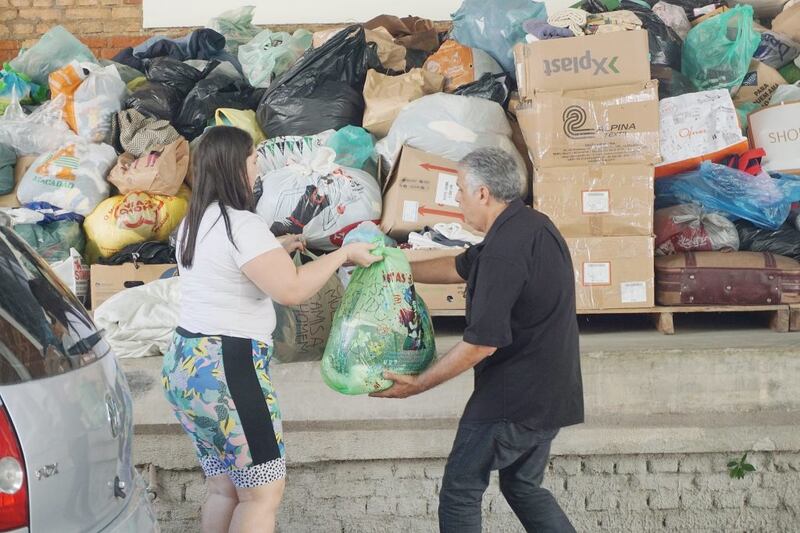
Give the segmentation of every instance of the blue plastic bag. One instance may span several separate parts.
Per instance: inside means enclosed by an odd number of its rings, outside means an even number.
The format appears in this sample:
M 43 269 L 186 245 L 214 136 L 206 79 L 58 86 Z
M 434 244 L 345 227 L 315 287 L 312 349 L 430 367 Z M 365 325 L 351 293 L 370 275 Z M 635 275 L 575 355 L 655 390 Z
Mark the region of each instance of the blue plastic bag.
M 528 0 L 464 0 L 463 4 L 452 16 L 453 21 L 452 38 L 464 45 L 481 49 L 489 53 L 512 78 L 516 79 L 515 64 L 513 54 L 513 46 L 525 41 L 526 32 L 522 26 L 523 22 L 533 19 L 545 20 L 547 16 L 545 4 Z
M 5 63 L 0 71 L 0 114 L 3 114 L 8 105 L 10 105 L 15 98 L 22 104 L 38 104 L 47 100 L 48 94 L 47 87 L 42 86 L 35 83 L 26 75 L 15 71 L 9 64 Z
M 692 80 L 700 91 L 718 89 L 737 89 L 742 83 L 761 40 L 761 35 L 754 29 L 753 8 L 749 5 L 738 5 L 732 10 L 702 22 L 689 32 L 684 43 L 682 61 L 682 73 Z
M 786 221 L 793 202 L 800 201 L 800 180 L 784 179 L 775 179 L 765 174 L 755 176 L 711 162 L 703 162 L 699 170 L 682 174 L 670 179 L 656 180 L 657 207 L 677 200 L 683 203 L 693 202 L 713 211 L 719 211 L 732 220 L 745 219 L 762 228 L 776 230 Z

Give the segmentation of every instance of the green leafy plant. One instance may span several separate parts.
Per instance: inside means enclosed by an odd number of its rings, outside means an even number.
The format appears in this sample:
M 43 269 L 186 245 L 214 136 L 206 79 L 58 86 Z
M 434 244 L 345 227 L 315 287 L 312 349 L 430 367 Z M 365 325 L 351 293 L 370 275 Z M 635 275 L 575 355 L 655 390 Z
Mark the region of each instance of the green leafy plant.
M 751 472 L 755 471 L 755 467 L 751 464 L 746 462 L 747 456 L 747 452 L 738 460 L 732 460 L 727 465 L 730 477 L 734 479 L 743 479 L 747 472 Z

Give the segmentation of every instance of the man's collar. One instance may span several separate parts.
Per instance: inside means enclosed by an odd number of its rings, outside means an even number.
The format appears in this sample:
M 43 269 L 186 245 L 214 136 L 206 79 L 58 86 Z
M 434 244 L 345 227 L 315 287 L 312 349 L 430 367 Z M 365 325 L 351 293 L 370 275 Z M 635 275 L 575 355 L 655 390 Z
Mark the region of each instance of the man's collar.
M 492 224 L 483 241 L 484 244 L 490 240 L 503 224 L 523 208 L 524 204 L 520 198 L 507 204 L 506 208 L 501 212 Z

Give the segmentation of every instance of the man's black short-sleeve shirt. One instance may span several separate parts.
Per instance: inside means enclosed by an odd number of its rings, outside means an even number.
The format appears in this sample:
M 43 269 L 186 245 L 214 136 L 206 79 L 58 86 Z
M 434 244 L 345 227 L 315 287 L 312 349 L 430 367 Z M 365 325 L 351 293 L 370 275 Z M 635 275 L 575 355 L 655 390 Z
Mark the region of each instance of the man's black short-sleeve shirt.
M 509 420 L 540 428 L 557 428 L 583 422 L 584 414 L 573 269 L 569 251 L 562 237 L 547 216 L 526 207 L 520 200 L 510 203 L 495 221 L 481 244 L 473 247 L 456 258 L 456 268 L 460 276 L 467 281 L 466 329 L 463 336 L 465 343 L 494 347 L 498 350 L 475 366 L 475 389 L 462 418 L 471 421 Z

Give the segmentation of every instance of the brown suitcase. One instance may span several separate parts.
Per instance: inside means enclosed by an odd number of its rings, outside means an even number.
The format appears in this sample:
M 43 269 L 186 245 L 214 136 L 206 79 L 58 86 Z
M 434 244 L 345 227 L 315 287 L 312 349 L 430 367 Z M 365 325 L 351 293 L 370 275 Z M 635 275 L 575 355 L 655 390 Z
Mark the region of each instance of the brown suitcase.
M 656 301 L 659 305 L 766 305 L 800 303 L 800 264 L 793 259 L 764 252 L 690 252 L 684 254 L 655 257 Z

